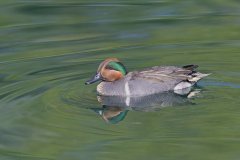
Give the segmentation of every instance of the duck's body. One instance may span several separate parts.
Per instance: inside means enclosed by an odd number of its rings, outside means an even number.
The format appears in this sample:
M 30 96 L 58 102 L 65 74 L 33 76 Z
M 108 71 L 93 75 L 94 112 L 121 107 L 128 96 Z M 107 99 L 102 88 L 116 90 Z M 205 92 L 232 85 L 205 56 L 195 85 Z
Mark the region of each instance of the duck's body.
M 173 91 L 177 92 L 180 90 L 191 87 L 199 80 L 209 74 L 203 74 L 194 70 L 199 66 L 195 65 L 189 65 L 181 67 L 169 66 L 157 66 L 140 71 L 136 71 L 127 73 L 125 70 L 125 75 L 120 76 L 117 80 L 109 81 L 105 77 L 110 76 L 114 77 L 114 74 L 107 73 L 114 70 L 116 72 L 124 73 L 118 69 L 114 68 L 112 64 L 109 68 L 108 63 L 114 61 L 119 64 L 122 65 L 117 59 L 111 58 L 113 59 L 108 59 L 103 62 L 98 70 L 99 76 L 106 75 L 101 79 L 106 81 L 103 81 L 97 86 L 97 90 L 98 94 L 108 96 L 143 96 L 169 91 Z M 106 68 L 110 69 L 106 71 Z M 107 67 L 103 69 L 102 67 Z M 116 74 L 115 78 L 118 75 Z

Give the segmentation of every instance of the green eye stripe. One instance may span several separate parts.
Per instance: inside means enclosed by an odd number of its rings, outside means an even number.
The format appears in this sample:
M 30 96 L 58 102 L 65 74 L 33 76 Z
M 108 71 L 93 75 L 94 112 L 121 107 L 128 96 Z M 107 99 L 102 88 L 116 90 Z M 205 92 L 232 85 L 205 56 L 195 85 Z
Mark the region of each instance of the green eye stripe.
M 125 68 L 121 63 L 117 62 L 109 62 L 108 64 L 108 68 L 109 67 L 115 70 L 119 71 L 124 75 L 126 75 L 127 72 Z

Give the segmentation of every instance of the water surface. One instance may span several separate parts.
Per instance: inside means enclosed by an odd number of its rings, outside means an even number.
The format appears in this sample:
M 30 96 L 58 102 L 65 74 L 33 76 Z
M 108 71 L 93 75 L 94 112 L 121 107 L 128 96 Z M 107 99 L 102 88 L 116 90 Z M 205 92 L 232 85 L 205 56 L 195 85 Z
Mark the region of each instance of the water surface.
M 107 0 L 103 1 L 47 0 L 35 2 L 26 0 L 1 0 L 0 5 L 0 116 L 0 159 L 66 159 L 70 160 L 85 159 L 95 160 L 108 159 L 158 159 L 171 160 L 186 159 L 205 160 L 217 159 L 221 160 L 239 159 L 240 155 L 240 120 L 239 116 L 240 110 L 240 31 L 240 4 L 235 0 L 209 1 L 138 1 L 134 0 L 122 1 Z M 149 111 L 130 110 L 121 122 L 113 124 L 105 122 L 92 108 L 103 108 L 98 101 L 95 90 L 96 85 L 85 86 L 84 82 L 94 74 L 100 61 L 108 57 L 117 57 L 124 63 L 129 70 L 137 70 L 156 65 L 175 65 L 198 64 L 201 72 L 213 74 L 198 84 L 202 89 L 201 96 L 191 99 L 191 104 L 178 105 Z

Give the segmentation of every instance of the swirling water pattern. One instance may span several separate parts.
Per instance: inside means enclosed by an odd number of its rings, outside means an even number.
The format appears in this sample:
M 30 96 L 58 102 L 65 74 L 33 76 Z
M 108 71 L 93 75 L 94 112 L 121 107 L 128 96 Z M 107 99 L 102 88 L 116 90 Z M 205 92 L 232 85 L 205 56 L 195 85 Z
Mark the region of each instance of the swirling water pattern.
M 52 0 L 38 1 L 18 0 L 8 1 L 2 0 L 0 4 L 0 69 L 0 119 L 0 159 L 7 159 L 92 159 L 207 159 L 239 159 L 239 142 L 240 120 L 239 116 L 240 74 L 240 35 L 239 28 L 240 4 L 236 1 L 137 1 L 133 0 L 125 1 L 116 1 L 112 0 L 102 1 L 74 1 Z M 101 108 L 95 93 L 96 85 L 84 86 L 84 81 L 94 74 L 99 63 L 107 57 L 116 57 L 121 59 L 129 70 L 139 70 L 145 67 L 157 65 L 184 65 L 190 63 L 199 64 L 201 72 L 212 73 L 212 75 L 199 83 L 203 90 L 202 96 L 192 100 L 194 105 L 187 105 L 165 108 L 159 111 L 146 112 L 130 111 L 125 119 L 116 125 L 105 123 L 91 108 Z

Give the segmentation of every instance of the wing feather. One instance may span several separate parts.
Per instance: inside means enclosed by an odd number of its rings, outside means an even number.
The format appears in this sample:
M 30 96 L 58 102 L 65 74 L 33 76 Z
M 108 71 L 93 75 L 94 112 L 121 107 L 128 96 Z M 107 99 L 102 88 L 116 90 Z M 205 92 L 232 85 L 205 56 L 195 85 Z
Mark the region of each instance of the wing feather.
M 137 71 L 132 73 L 131 79 L 143 79 L 155 82 L 159 82 L 164 83 L 168 81 L 174 81 L 181 82 L 179 81 L 187 80 L 190 76 L 193 71 L 184 68 L 180 68 L 173 66 L 162 67 L 160 66 L 154 66 L 156 67 L 149 68 L 142 71 L 137 72 Z

